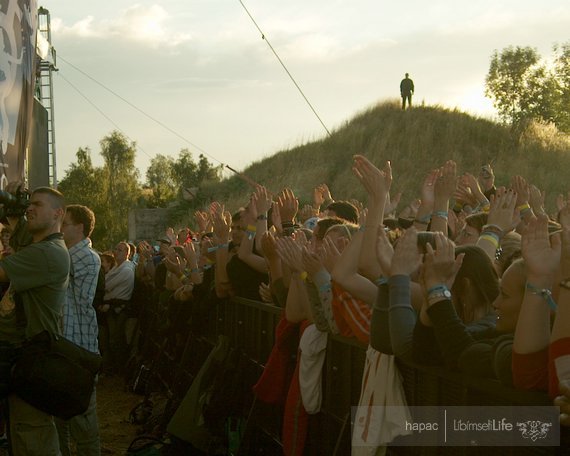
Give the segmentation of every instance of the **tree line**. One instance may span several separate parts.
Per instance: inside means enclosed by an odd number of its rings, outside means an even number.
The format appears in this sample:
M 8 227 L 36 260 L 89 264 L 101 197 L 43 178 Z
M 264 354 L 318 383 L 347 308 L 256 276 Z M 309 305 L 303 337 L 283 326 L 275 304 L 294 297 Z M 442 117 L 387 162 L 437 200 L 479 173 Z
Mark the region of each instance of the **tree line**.
M 561 132 L 570 133 L 570 41 L 561 45 L 554 45 L 552 58 L 548 59 L 542 58 L 536 49 L 530 47 L 512 46 L 505 48 L 501 52 L 495 51 L 492 55 L 489 69 L 486 79 L 486 86 L 485 95 L 492 99 L 501 119 L 515 127 L 522 127 L 530 121 L 537 120 L 544 123 L 553 123 Z
M 134 208 L 171 207 L 173 214 L 178 217 L 201 204 L 204 198 L 197 190 L 204 182 L 220 181 L 221 169 L 214 166 L 201 154 L 196 161 L 189 149 L 182 149 L 176 158 L 159 154 L 152 159 L 145 175 L 145 181 L 141 183 L 140 173 L 135 164 L 136 152 L 136 143 L 130 141 L 118 131 L 113 131 L 99 142 L 104 163 L 99 168 L 93 165 L 90 148 L 79 148 L 76 154 L 76 162 L 72 163 L 57 187 L 66 197 L 68 203 L 83 204 L 91 208 L 96 214 L 97 222 L 91 238 L 97 248 L 107 248 L 128 237 L 128 212 Z

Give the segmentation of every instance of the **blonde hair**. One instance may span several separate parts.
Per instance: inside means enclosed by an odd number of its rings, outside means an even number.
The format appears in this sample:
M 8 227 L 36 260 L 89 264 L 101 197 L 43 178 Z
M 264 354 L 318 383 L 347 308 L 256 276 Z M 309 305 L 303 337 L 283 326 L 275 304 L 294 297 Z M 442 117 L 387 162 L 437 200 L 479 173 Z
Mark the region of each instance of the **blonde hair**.
M 339 224 L 329 227 L 325 233 L 325 237 L 330 233 L 334 232 L 350 240 L 352 239 L 352 235 L 358 231 L 358 225 L 350 223 L 345 223 L 343 224 Z

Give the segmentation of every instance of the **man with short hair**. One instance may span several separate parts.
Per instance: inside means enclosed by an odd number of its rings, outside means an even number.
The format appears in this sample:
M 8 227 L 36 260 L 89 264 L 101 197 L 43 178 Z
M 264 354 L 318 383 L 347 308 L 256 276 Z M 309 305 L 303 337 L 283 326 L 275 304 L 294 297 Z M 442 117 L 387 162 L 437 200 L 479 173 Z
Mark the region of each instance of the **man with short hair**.
M 20 239 L 19 232 L 28 231 L 31 236 L 31 243 L 22 248 L 15 244 L 16 253 L 0 260 L 0 281 L 11 281 L 10 288 L 0 303 L 0 340 L 17 344 L 45 330 L 55 334 L 61 334 L 60 319 L 66 296 L 70 266 L 70 258 L 61 233 L 61 224 L 65 214 L 65 201 L 63 195 L 56 190 L 46 187 L 40 187 L 33 192 L 26 210 L 27 222 L 22 218 L 10 217 L 9 222 L 15 234 L 14 239 Z M 12 456 L 55 456 L 60 454 L 57 432 L 54 423 L 53 417 L 37 409 L 13 394 L 8 398 L 9 406 L 10 436 Z
M 68 248 L 71 259 L 71 271 L 66 302 L 63 311 L 63 335 L 69 340 L 91 352 L 98 353 L 98 327 L 96 314 L 93 304 L 96 291 L 101 261 L 99 255 L 92 250 L 90 237 L 95 224 L 95 215 L 88 207 L 80 205 L 68 205 L 62 226 L 63 238 Z M 63 456 L 70 456 L 70 437 L 76 442 L 77 453 L 86 456 L 100 456 L 100 444 L 96 405 L 96 393 L 94 388 L 89 406 L 86 412 L 67 421 L 56 419 L 56 424 L 59 436 L 60 446 Z

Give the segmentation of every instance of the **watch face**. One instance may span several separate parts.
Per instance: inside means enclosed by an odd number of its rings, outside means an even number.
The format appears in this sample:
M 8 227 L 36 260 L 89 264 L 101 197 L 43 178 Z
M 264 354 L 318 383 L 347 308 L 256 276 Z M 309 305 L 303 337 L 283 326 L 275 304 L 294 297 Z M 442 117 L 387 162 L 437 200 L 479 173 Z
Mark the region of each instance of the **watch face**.
M 449 290 L 445 290 L 443 293 L 443 296 L 449 299 L 450 297 L 451 299 L 451 292 Z

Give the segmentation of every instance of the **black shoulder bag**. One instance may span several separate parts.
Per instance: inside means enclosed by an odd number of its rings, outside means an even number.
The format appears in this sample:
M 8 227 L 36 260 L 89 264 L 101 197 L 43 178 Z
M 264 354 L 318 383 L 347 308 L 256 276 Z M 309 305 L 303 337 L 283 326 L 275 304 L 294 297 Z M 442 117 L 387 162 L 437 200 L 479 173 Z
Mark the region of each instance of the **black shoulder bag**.
M 100 355 L 91 352 L 73 343 L 62 336 L 51 334 L 46 330 L 25 341 L 20 347 L 16 348 L 15 359 L 11 373 L 11 391 L 31 405 L 44 412 L 62 419 L 67 420 L 74 416 L 82 414 L 87 410 L 95 384 L 96 376 L 100 369 L 102 359 Z M 23 304 L 20 297 L 16 294 L 16 308 L 20 316 L 25 318 Z

